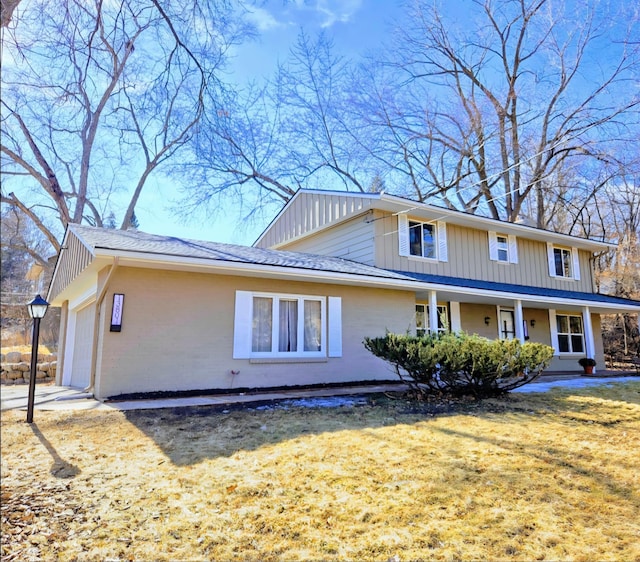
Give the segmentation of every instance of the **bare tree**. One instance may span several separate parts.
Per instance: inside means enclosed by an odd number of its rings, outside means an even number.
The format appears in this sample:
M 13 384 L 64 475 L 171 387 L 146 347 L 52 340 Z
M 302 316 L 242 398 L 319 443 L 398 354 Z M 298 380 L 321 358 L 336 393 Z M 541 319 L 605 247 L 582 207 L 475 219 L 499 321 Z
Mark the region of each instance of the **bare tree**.
M 211 208 L 223 201 L 232 199 L 237 209 L 243 207 L 245 217 L 258 212 L 271 203 L 281 204 L 289 200 L 301 186 L 340 187 L 347 190 L 366 191 L 376 174 L 366 167 L 369 161 L 368 153 L 358 139 L 357 115 L 351 103 L 352 67 L 349 60 L 333 55 L 333 44 L 324 33 L 313 39 L 302 31 L 287 60 L 279 66 L 275 75 L 267 84 L 259 87 L 253 84 L 240 94 L 217 99 L 219 106 L 205 117 L 195 137 L 192 158 L 187 164 L 190 176 L 198 178 L 194 186 L 186 191 L 184 211 L 189 212 L 204 205 Z
M 120 217 L 120 228 L 127 228 L 131 223 L 141 193 L 150 177 L 185 145 L 204 112 L 206 99 L 221 87 L 216 74 L 224 63 L 227 49 L 247 31 L 238 15 L 238 7 L 219 0 L 190 4 L 172 3 L 164 7 L 156 0 L 122 0 L 115 2 L 72 0 L 57 2 L 23 0 L 16 23 L 3 31 L 2 162 L 2 203 L 18 209 L 31 219 L 57 252 L 61 228 L 72 222 L 102 225 L 104 218 L 114 212 Z
M 640 99 L 637 89 L 629 86 L 637 81 L 640 59 L 637 40 L 639 25 L 633 6 L 617 3 L 620 13 L 611 13 L 596 1 L 582 4 L 579 21 L 563 13 L 567 5 L 546 0 L 478 0 L 464 3 L 465 17 L 460 17 L 461 6 L 417 0 L 396 39 L 397 49 L 370 73 L 369 83 L 363 86 L 362 106 L 368 108 L 369 122 L 379 139 L 374 156 L 388 165 L 420 201 L 436 198 L 450 206 L 513 221 L 524 211 L 534 217 L 540 227 L 550 224 L 548 189 L 570 176 L 586 178 L 585 186 L 596 177 L 601 186 L 607 182 L 599 164 L 615 162 L 609 144 L 628 137 L 637 124 Z

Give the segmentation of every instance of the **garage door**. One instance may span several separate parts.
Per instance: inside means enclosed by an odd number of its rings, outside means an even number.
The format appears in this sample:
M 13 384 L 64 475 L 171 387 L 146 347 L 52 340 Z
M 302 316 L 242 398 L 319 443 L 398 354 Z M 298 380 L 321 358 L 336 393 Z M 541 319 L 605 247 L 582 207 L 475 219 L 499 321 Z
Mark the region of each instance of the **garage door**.
M 84 388 L 88 386 L 90 381 L 91 360 L 91 356 L 93 344 L 93 335 L 95 303 L 77 311 L 76 316 L 73 355 L 70 386 Z

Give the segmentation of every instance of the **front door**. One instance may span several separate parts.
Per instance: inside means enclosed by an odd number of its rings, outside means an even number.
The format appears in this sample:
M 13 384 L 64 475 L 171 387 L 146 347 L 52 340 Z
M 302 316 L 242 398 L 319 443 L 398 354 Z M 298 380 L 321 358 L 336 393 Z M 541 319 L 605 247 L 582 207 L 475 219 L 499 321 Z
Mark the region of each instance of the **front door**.
M 500 309 L 499 318 L 499 334 L 501 339 L 515 339 L 515 328 L 514 311 L 510 310 Z

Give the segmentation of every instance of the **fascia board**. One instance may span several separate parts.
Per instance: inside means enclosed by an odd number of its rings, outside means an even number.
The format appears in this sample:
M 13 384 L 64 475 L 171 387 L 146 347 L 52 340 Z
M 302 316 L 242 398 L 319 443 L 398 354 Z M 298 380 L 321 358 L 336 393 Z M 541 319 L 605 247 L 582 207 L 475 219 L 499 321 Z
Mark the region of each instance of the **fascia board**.
M 534 301 L 539 304 L 552 305 L 559 307 L 566 305 L 582 307 L 588 307 L 594 310 L 598 309 L 615 310 L 619 312 L 625 311 L 630 312 L 640 312 L 640 306 L 629 305 L 626 307 L 618 304 L 600 303 L 596 301 L 556 297 L 550 297 L 520 293 L 497 291 L 489 291 L 477 288 L 460 287 L 449 285 L 424 282 L 423 288 L 438 291 L 453 293 L 458 293 L 467 295 L 502 298 L 513 300 L 519 300 Z
M 613 243 L 602 242 L 554 232 L 516 223 L 511 223 L 487 217 L 478 216 L 434 206 L 424 203 L 410 201 L 397 196 L 382 193 L 380 198 L 382 210 L 386 210 L 395 213 L 410 213 L 418 217 L 424 212 L 429 220 L 444 220 L 450 223 L 485 230 L 492 230 L 545 242 L 549 241 L 568 246 L 589 250 L 609 250 L 614 249 L 618 246 Z
M 151 256 L 147 254 L 114 250 L 100 250 L 100 256 L 119 257 L 121 266 L 155 267 L 164 267 L 177 269 L 183 267 L 205 271 L 214 271 L 229 275 L 248 276 L 258 276 L 262 278 L 284 279 L 320 283 L 331 283 L 355 286 L 363 286 L 413 291 L 431 290 L 466 295 L 514 300 L 521 300 L 559 307 L 566 305 L 588 307 L 596 312 L 596 309 L 612 310 L 614 305 L 618 311 L 640 312 L 640 306 L 623 306 L 578 299 L 568 299 L 557 297 L 549 297 L 503 291 L 489 291 L 484 289 L 464 287 L 420 281 L 388 278 L 326 271 L 257 264 L 216 261 L 200 258 L 187 258 L 179 256 Z
M 405 281 L 391 278 L 320 270 L 250 263 L 166 255 L 151 255 L 139 252 L 99 249 L 99 257 L 120 257 L 120 266 L 159 268 L 210 271 L 218 272 L 229 275 L 250 276 L 258 276 L 262 278 L 301 280 L 315 282 L 336 283 L 356 286 L 361 285 L 410 290 L 415 290 L 424 287 L 424 283 L 409 279 Z

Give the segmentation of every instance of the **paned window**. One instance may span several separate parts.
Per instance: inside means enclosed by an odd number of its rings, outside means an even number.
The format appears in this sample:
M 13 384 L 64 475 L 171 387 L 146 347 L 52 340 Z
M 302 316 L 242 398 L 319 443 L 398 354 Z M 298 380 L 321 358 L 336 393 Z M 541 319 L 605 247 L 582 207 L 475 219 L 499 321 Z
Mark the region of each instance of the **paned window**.
M 584 334 L 582 317 L 575 315 L 568 315 L 556 314 L 557 333 L 558 341 L 558 352 L 563 353 L 583 353 L 585 348 L 584 343 Z
M 578 249 L 574 247 L 570 248 L 555 245 L 547 242 L 549 267 L 549 273 L 551 277 L 572 280 L 580 280 L 580 263 Z
M 448 261 L 447 234 L 447 229 L 446 222 L 442 221 L 410 221 L 406 214 L 400 213 L 397 218 L 398 220 L 398 251 L 400 256 L 424 258 L 446 262 Z
M 255 354 L 311 354 L 323 351 L 323 334 L 324 298 L 277 296 L 254 296 L 252 302 L 251 351 Z
M 414 256 L 418 256 L 435 259 L 436 255 L 435 225 L 426 223 L 409 221 L 409 236 L 410 254 Z
M 429 306 L 425 304 L 416 304 L 415 312 L 416 330 L 416 335 L 419 337 L 426 335 L 430 331 L 429 316 Z M 442 333 L 448 331 L 449 327 L 448 308 L 446 304 L 444 305 L 437 305 L 438 315 L 438 325 L 437 329 L 438 333 Z
M 554 256 L 554 264 L 556 276 L 569 278 L 573 277 L 572 268 L 572 259 L 571 250 L 564 248 L 554 248 L 553 252 Z
M 503 262 L 509 262 L 509 247 L 508 240 L 506 236 L 497 235 L 496 239 L 497 247 L 497 260 Z
M 495 231 L 488 231 L 489 249 L 489 259 L 495 261 L 505 264 L 518 264 L 518 247 L 516 235 L 508 235 L 496 233 Z

